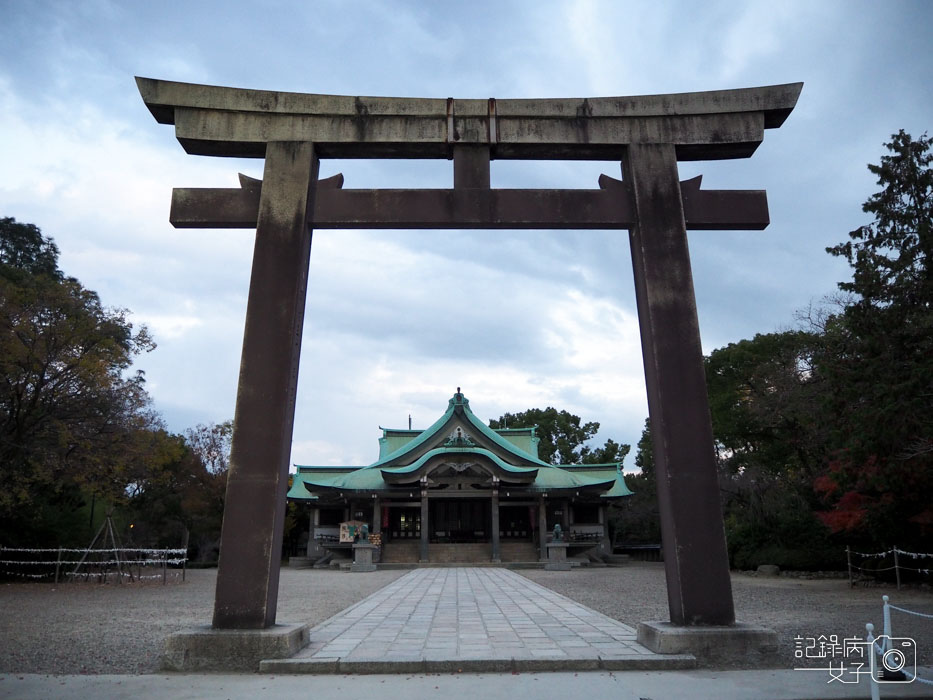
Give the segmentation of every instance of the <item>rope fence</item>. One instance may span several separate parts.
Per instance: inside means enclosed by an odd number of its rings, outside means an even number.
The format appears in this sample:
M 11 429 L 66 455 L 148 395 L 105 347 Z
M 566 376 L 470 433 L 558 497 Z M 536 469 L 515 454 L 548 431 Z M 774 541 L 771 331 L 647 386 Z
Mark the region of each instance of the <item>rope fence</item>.
M 850 586 L 856 582 L 855 571 L 861 577 L 866 575 L 874 578 L 875 574 L 894 570 L 897 588 L 901 589 L 902 582 L 901 571 L 914 572 L 922 576 L 930 576 L 933 572 L 933 561 L 929 567 L 905 566 L 903 562 L 908 558 L 913 561 L 926 559 L 933 560 L 933 552 L 929 553 L 909 552 L 895 547 L 881 552 L 871 553 L 858 552 L 847 546 L 846 550 L 848 573 Z M 864 560 L 891 558 L 893 563 L 889 566 L 861 566 L 853 563 L 853 557 L 860 557 Z
M 908 638 L 897 638 L 892 625 L 891 610 L 922 618 L 933 620 L 933 614 L 923 613 L 892 605 L 889 601 L 889 596 L 883 595 L 883 634 L 879 637 L 874 637 L 874 625 L 870 623 L 866 624 L 866 640 L 870 645 L 872 677 L 870 688 L 872 700 L 879 700 L 879 683 L 911 683 L 915 682 L 933 687 L 933 679 L 921 678 L 916 672 L 916 649 L 915 640 Z
M 132 582 L 162 578 L 163 586 L 167 581 L 170 566 L 175 578 L 180 565 L 181 581 L 186 579 L 187 548 L 65 548 L 20 548 L 0 546 L 0 574 L 31 580 L 52 580 L 56 583 L 63 579 L 67 581 L 88 580 L 94 576 L 100 584 L 114 578 L 121 583 L 127 579 Z M 144 574 L 143 570 L 151 570 L 157 566 L 162 572 L 155 574 Z

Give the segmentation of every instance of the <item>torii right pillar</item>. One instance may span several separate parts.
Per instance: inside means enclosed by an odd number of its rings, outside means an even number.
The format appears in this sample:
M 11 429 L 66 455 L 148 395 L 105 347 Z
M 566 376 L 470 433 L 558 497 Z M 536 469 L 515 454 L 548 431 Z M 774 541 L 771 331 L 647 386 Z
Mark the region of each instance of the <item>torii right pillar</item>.
M 631 144 L 623 164 L 623 173 L 633 195 L 637 224 L 629 231 L 650 417 L 671 622 L 678 625 L 731 625 L 735 619 L 698 320 L 674 144 Z
M 638 624 L 638 641 L 658 653 L 692 653 L 706 661 L 718 658 L 766 656 L 776 650 L 776 634 L 769 629 L 736 623 L 697 313 L 675 149 L 674 144 L 630 144 L 623 162 L 623 179 L 629 183 L 636 214 L 630 238 L 649 410 L 671 622 L 643 622 Z

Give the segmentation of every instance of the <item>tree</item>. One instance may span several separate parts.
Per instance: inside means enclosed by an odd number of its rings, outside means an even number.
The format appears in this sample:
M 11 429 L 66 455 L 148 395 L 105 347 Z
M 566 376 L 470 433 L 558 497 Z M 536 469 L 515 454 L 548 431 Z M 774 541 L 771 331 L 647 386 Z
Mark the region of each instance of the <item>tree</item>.
M 829 548 L 826 530 L 813 513 L 819 504 L 811 485 L 825 464 L 828 430 L 822 407 L 826 387 L 815 361 L 822 341 L 817 334 L 801 331 L 789 331 L 759 335 L 713 351 L 705 361 L 712 425 L 720 472 L 720 481 L 730 561 L 736 568 L 754 568 L 765 562 L 791 568 L 820 568 L 837 558 Z
M 650 432 L 650 421 L 646 418 L 643 430 L 636 448 L 635 465 L 641 470 L 637 473 L 624 475 L 626 484 L 633 494 L 621 503 L 613 505 L 611 516 L 616 541 L 623 539 L 629 543 L 639 543 L 656 544 L 661 542 L 660 523 L 656 481 Z
M 879 165 L 868 164 L 869 171 L 878 176 L 877 184 L 883 187 L 863 204 L 863 211 L 874 215 L 876 220 L 849 233 L 850 241 L 826 249 L 831 255 L 845 257 L 853 269 L 853 280 L 839 283 L 839 288 L 856 296 L 854 303 L 846 313 L 857 315 L 879 308 L 894 307 L 904 312 L 928 310 L 933 293 L 933 178 L 931 146 L 932 140 L 925 134 L 915 141 L 901 129 L 885 146 L 891 154 L 882 157 Z
M 833 530 L 856 533 L 890 542 L 920 541 L 933 530 L 933 508 L 928 497 L 933 484 L 933 414 L 930 409 L 933 392 L 933 177 L 931 139 L 925 135 L 916 140 L 902 130 L 893 136 L 879 165 L 868 165 L 882 189 L 867 200 L 862 210 L 874 215 L 874 221 L 849 233 L 850 241 L 827 249 L 832 255 L 845 257 L 853 268 L 853 279 L 838 286 L 850 295 L 841 313 L 829 315 L 823 325 L 821 371 L 830 389 L 826 409 L 834 422 L 833 451 L 824 474 L 815 483 L 826 503 L 823 519 Z
M 166 440 L 171 446 L 171 458 L 136 489 L 129 506 L 136 523 L 135 532 L 150 545 L 178 546 L 184 531 L 189 533 L 189 553 L 192 559 L 203 561 L 216 560 L 222 523 L 229 457 L 230 437 L 233 422 L 227 421 L 219 424 L 199 425 L 186 431 L 185 437 L 178 435 L 166 435 Z
M 209 472 L 215 474 L 225 473 L 229 467 L 229 461 L 232 442 L 233 426 L 232 420 L 228 420 L 218 424 L 200 424 L 193 428 L 187 430 L 185 436 L 188 446 L 199 458 Z
M 621 462 L 630 450 L 630 446 L 616 443 L 609 438 L 602 448 L 594 450 L 583 443 L 595 436 L 600 426 L 599 422 L 586 422 L 581 424 L 581 418 L 566 411 L 549 407 L 545 409 L 531 409 L 516 413 L 506 413 L 498 419 L 490 419 L 489 426 L 494 429 L 507 428 L 536 428 L 535 434 L 540 440 L 538 451 L 539 458 L 551 464 L 574 464 L 585 463 L 589 464 Z
M 59 251 L 53 239 L 44 237 L 36 225 L 19 223 L 12 217 L 0 218 L 0 263 L 7 275 L 18 273 L 24 275 L 42 275 L 61 280 L 62 274 L 57 266 Z
M 808 485 L 822 464 L 822 453 L 825 448 L 824 427 L 819 418 L 819 404 L 824 386 L 818 373 L 814 371 L 813 358 L 819 339 L 811 333 L 800 331 L 787 331 L 782 333 L 758 334 L 751 340 L 743 340 L 713 351 L 704 361 L 712 424 L 721 469 L 732 475 L 753 471 L 766 473 L 782 479 Z
M 585 446 L 581 451 L 581 463 L 586 464 L 601 464 L 622 463 L 631 450 L 631 446 L 627 444 L 619 444 L 610 438 L 604 443 L 603 447 L 592 449 Z
M 653 455 L 653 447 L 650 429 L 650 418 L 646 418 L 642 433 L 637 444 L 637 451 L 635 459 L 635 466 L 639 468 L 641 475 L 655 479 L 655 471 Z
M 0 522 L 0 533 L 8 542 L 13 535 L 20 541 L 38 528 L 49 503 L 58 508 L 80 508 L 83 492 L 114 500 L 125 498 L 127 486 L 136 480 L 148 461 L 150 432 L 161 429 L 160 420 L 150 409 L 141 371 L 125 376 L 136 356 L 155 347 L 145 328 L 134 331 L 125 310 L 104 308 L 97 294 L 83 287 L 75 278 L 67 277 L 57 267 L 58 248 L 37 227 L 6 218 L 0 220 Z
M 186 443 L 190 451 L 197 459 L 200 466 L 185 492 L 182 504 L 188 526 L 191 531 L 192 554 L 203 560 L 214 560 L 219 552 L 220 535 L 223 517 L 233 429 L 232 419 L 218 424 L 199 425 L 186 431 Z

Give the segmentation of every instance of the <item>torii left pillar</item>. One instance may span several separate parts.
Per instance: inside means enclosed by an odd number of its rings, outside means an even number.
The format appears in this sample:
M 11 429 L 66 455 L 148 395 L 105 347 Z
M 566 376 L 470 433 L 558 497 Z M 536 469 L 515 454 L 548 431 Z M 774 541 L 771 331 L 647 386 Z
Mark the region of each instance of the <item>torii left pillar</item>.
M 318 166 L 313 144 L 305 142 L 272 142 L 267 145 L 241 361 L 215 599 L 213 627 L 224 629 L 263 629 L 275 624 L 285 507 L 311 241 L 309 212 L 313 212 Z
M 168 639 L 162 667 L 177 670 L 218 670 L 218 658 L 229 668 L 256 667 L 262 659 L 291 657 L 309 642 L 307 625 L 275 625 L 287 485 L 312 232 L 309 215 L 313 210 L 319 163 L 312 142 L 270 142 L 267 146 L 253 258 L 223 523 L 212 629 L 181 633 Z

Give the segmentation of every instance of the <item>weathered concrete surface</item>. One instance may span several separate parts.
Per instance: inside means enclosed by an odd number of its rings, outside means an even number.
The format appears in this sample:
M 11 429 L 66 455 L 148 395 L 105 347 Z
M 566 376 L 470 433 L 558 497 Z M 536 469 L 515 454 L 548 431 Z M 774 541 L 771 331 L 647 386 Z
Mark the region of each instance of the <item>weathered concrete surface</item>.
M 677 173 L 676 156 L 672 145 L 632 144 L 623 163 L 624 177 L 632 188 L 639 223 L 629 231 L 651 427 L 671 621 L 680 625 L 728 625 L 735 621 L 725 537 L 692 274 Z
M 26 700 L 85 700 L 96 697 L 112 700 L 135 700 L 148 697 L 168 697 L 178 700 L 228 700 L 232 698 L 293 698 L 313 696 L 314 700 L 343 700 L 380 697 L 404 693 L 405 700 L 435 700 L 439 698 L 482 698 L 486 700 L 564 700 L 581 696 L 583 690 L 589 698 L 624 700 L 687 698 L 691 700 L 748 700 L 753 697 L 774 700 L 864 700 L 869 697 L 868 678 L 856 684 L 827 683 L 827 676 L 784 670 L 734 671 L 683 670 L 679 671 L 592 671 L 583 676 L 577 672 L 474 673 L 466 666 L 447 673 L 416 674 L 404 677 L 372 675 L 324 675 L 313 678 L 313 694 L 308 678 L 294 675 L 238 674 L 76 675 L 66 676 L 9 674 L 0 676 L 0 685 L 9 696 Z M 929 688 L 915 683 L 882 690 L 887 698 L 892 691 L 900 698 L 929 698 Z
M 488 99 L 360 97 L 246 89 L 188 83 L 137 77 L 136 82 L 144 101 L 159 123 L 172 124 L 174 108 L 196 108 L 213 110 L 304 115 L 426 117 L 468 116 L 485 118 L 491 112 Z M 803 84 L 792 83 L 772 86 L 713 91 L 617 97 L 502 99 L 495 100 L 496 118 L 521 118 L 578 120 L 586 118 L 642 117 L 763 111 L 767 116 L 766 128 L 779 128 L 794 107 Z
M 206 626 L 200 626 L 172 634 L 166 640 L 161 665 L 162 670 L 185 672 L 228 671 L 258 671 L 261 660 L 287 658 L 295 655 L 309 643 L 309 627 L 304 624 L 282 624 L 260 630 L 221 630 Z
M 725 626 L 708 626 L 684 627 L 661 621 L 638 622 L 637 629 L 637 641 L 655 653 L 664 654 L 691 654 L 703 663 L 742 660 L 751 664 L 774 655 L 778 650 L 777 635 L 775 631 L 759 626 L 741 623 Z
M 569 545 L 567 542 L 550 542 L 546 544 L 548 558 L 544 568 L 553 571 L 568 571 L 572 568 L 571 564 L 567 559 L 567 552 Z
M 493 144 L 496 158 L 587 159 L 619 160 L 627 143 L 675 143 L 680 160 L 749 157 L 763 139 L 763 129 L 779 127 L 795 105 L 802 83 L 732 90 L 647 96 L 598 98 L 474 100 L 337 96 L 250 90 L 137 78 L 138 89 L 158 122 L 175 125 L 178 140 L 190 154 L 263 157 L 267 141 L 311 141 L 317 144 L 319 157 L 449 157 L 452 144 Z
M 275 624 L 285 505 L 311 240 L 307 211 L 312 208 L 319 164 L 311 143 L 272 143 L 267 150 L 249 292 L 222 531 L 213 624 L 218 629 L 261 629 Z
M 373 553 L 375 546 L 368 542 L 359 542 L 352 545 L 354 559 L 350 568 L 351 572 L 372 572 L 377 570 L 376 566 L 373 562 Z
M 599 179 L 600 189 L 569 189 L 557 190 L 465 188 L 461 189 L 338 189 L 331 178 L 319 182 L 312 219 L 315 229 L 425 229 L 625 229 L 636 222 L 634 207 L 626 183 L 602 174 Z M 759 190 L 700 190 L 700 176 L 680 183 L 687 230 L 762 230 L 768 226 L 769 217 L 766 192 Z M 253 228 L 257 220 L 259 193 L 255 187 L 235 188 L 174 188 L 169 221 L 177 228 Z

